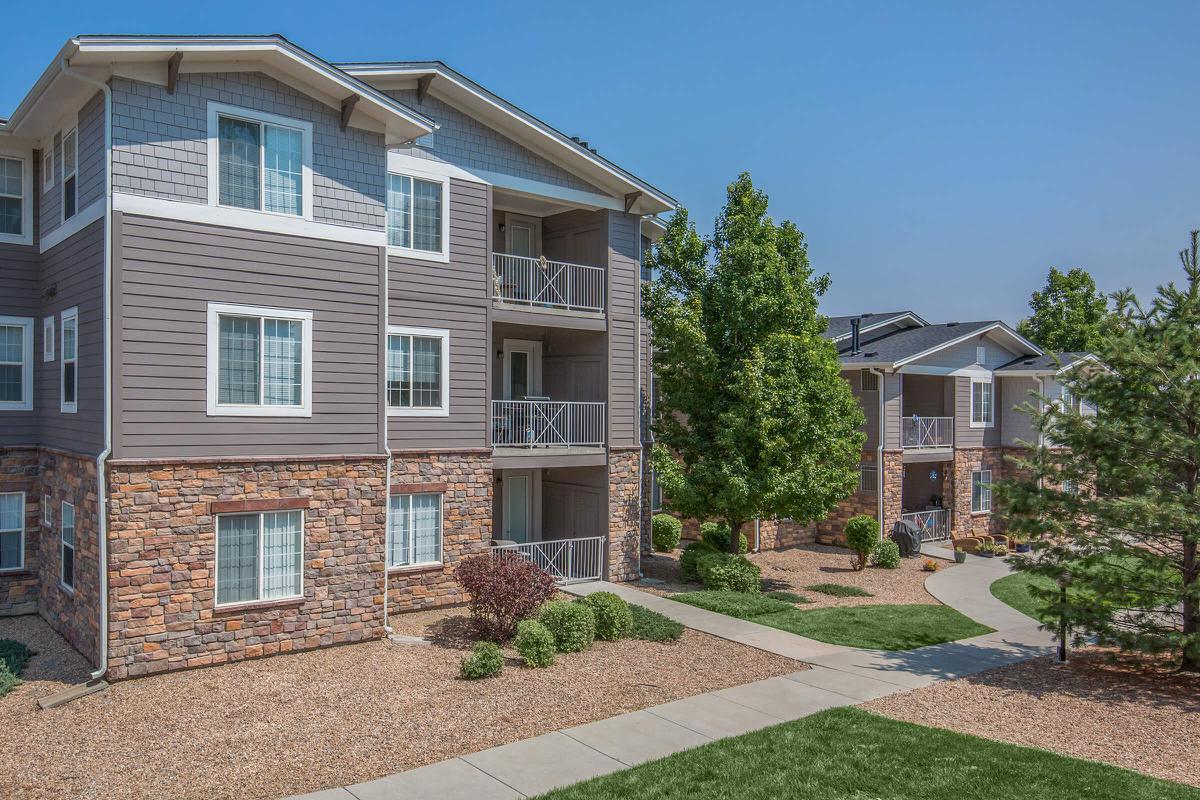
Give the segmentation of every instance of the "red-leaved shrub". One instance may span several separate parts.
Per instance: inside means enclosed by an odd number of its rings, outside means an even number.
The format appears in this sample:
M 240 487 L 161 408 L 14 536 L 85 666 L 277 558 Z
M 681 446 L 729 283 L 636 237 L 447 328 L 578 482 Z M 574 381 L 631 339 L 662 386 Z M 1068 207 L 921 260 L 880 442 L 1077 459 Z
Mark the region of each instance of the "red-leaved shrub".
M 534 616 L 542 605 L 557 594 L 557 587 L 549 574 L 528 560 L 514 553 L 499 552 L 468 557 L 462 560 L 455 569 L 455 578 L 471 596 L 469 606 L 478 635 L 490 641 L 503 642 L 513 637 L 518 622 Z

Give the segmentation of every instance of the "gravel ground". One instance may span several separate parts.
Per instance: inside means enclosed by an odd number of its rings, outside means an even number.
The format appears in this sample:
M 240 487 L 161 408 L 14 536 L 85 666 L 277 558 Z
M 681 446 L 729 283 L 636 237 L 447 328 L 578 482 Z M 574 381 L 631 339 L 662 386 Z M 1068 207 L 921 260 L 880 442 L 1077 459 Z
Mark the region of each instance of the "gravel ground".
M 513 658 L 497 678 L 473 682 L 457 679 L 464 619 L 461 612 L 393 617 L 403 633 L 434 626 L 437 644 L 421 645 L 373 642 L 120 682 L 103 691 L 48 712 L 37 708 L 35 699 L 87 674 L 82 659 L 35 617 L 0 620 L 0 637 L 27 640 L 40 652 L 26 668 L 27 682 L 0 700 L 0 791 L 4 798 L 119 798 L 128 799 L 273 798 L 367 780 L 478 750 L 704 692 L 803 669 L 800 663 L 690 630 L 677 643 L 599 642 L 586 653 L 561 655 L 555 667 L 530 671 Z
M 897 719 L 954 730 L 1015 744 L 1042 748 L 1070 756 L 1109 763 L 1159 778 L 1200 786 L 1200 676 L 1151 672 L 1107 662 L 1106 653 L 1093 649 L 1078 652 L 1064 669 L 1047 657 L 1000 668 L 972 676 L 869 702 L 862 707 Z
M 749 554 L 748 558 L 762 569 L 765 591 L 782 590 L 798 593 L 812 601 L 801 608 L 808 609 L 869 605 L 916 604 L 939 604 L 937 600 L 924 589 L 924 581 L 930 574 L 921 570 L 922 559 L 902 559 L 901 566 L 894 571 L 871 566 L 861 571 L 854 571 L 850 566 L 851 557 L 847 549 L 817 545 L 806 545 L 800 547 Z M 639 589 L 662 595 L 701 589 L 698 584 L 680 582 L 678 568 L 679 550 L 669 554 L 657 554 L 642 561 L 644 576 L 665 581 L 665 583 L 649 585 L 637 584 Z M 873 593 L 873 597 L 833 597 L 803 588 L 817 583 L 835 583 L 859 587 Z M 954 568 L 954 564 L 939 559 L 943 569 Z

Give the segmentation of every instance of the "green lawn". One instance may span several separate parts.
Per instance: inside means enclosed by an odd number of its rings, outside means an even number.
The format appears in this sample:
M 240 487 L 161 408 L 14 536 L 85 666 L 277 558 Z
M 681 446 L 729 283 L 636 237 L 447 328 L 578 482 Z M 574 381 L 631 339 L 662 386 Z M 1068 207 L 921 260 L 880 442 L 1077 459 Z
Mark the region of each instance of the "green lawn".
M 872 593 L 856 586 L 832 583 L 822 583 L 811 585 L 804 588 L 812 591 L 838 597 L 868 597 L 873 596 Z
M 883 605 L 801 610 L 788 603 L 761 595 L 729 592 L 700 591 L 670 595 L 670 599 L 825 642 L 852 647 L 888 650 L 906 650 L 990 633 L 993 629 L 973 621 L 948 606 L 936 605 Z
M 543 800 L 600 800 L 610 798 L 637 798 L 643 800 L 717 799 L 722 800 L 773 800 L 777 798 L 803 798 L 807 800 L 959 800 L 982 798 L 989 800 L 1036 800 L 1069 797 L 1096 800 L 1200 800 L 1200 790 L 1143 776 L 1128 770 L 885 718 L 854 708 L 838 708 L 792 722 L 720 741 L 542 795 Z
M 993 596 L 1020 612 L 1037 620 L 1046 621 L 1041 611 L 1040 602 L 1030 594 L 1031 588 L 1045 589 L 1054 588 L 1054 581 L 1047 577 L 1022 573 L 1015 573 L 991 583 L 990 590 Z

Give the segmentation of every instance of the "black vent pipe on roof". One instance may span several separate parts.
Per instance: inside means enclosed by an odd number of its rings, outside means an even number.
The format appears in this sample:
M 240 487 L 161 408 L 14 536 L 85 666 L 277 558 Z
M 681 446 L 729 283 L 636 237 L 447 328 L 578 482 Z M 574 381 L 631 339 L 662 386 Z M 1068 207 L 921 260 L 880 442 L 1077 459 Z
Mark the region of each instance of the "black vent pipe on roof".
M 850 355 L 858 355 L 860 350 L 860 319 L 856 318 L 851 320 L 851 344 Z

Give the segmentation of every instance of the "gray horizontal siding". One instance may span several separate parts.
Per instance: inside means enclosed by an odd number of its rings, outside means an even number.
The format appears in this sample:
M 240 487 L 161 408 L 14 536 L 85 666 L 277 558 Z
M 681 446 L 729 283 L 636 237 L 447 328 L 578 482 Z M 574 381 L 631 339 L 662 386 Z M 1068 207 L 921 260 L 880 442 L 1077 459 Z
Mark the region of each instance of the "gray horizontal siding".
M 960 376 L 955 378 L 955 447 L 1000 447 L 1002 438 L 1003 415 L 1001 411 L 1008 401 L 1002 381 L 995 381 L 993 389 L 994 394 L 993 399 L 996 412 L 994 426 L 990 428 L 971 427 L 971 377 Z
M 1018 408 L 1027 403 L 1037 406 L 1039 402 L 1031 395 L 1036 395 L 1039 390 L 1039 381 L 1034 377 L 1012 377 L 998 379 L 1004 401 L 999 407 L 1001 412 L 1000 417 L 1003 444 L 1007 446 L 1018 446 L 1023 443 L 1037 443 L 1038 435 L 1033 426 L 1033 417 Z
M 120 256 L 117 278 L 120 288 L 117 337 L 122 366 L 114 388 L 116 414 L 115 456 L 129 458 L 374 453 L 379 451 L 380 386 L 378 376 L 379 343 L 380 250 L 371 247 L 124 215 L 118 233 Z M 206 411 L 207 304 L 224 302 L 313 311 L 313 417 L 208 417 Z
M 78 148 L 78 160 L 76 177 L 77 195 L 77 210 L 82 210 L 94 202 L 103 199 L 104 191 L 105 152 L 104 129 L 104 108 L 103 93 L 97 92 L 79 109 L 77 134 Z M 40 236 L 50 233 L 61 225 L 63 161 L 62 136 L 60 131 L 53 135 L 54 159 L 54 178 L 52 186 L 43 193 L 40 173 L 36 180 L 36 191 L 39 197 L 37 204 L 39 210 Z M 38 157 L 38 174 L 40 171 L 40 151 Z M 73 121 L 63 124 L 69 128 Z
M 639 444 L 638 343 L 638 293 L 640 289 L 639 234 L 639 218 L 627 214 L 609 211 L 608 215 L 609 337 L 609 393 L 608 410 L 611 447 Z
M 40 270 L 38 253 L 35 247 L 7 244 L 0 244 L 0 316 L 33 317 L 35 388 L 37 384 L 37 371 L 40 366 L 42 339 L 41 333 Z M 41 410 L 36 397 L 33 411 L 0 410 L 0 446 L 37 443 L 40 433 L 39 415 Z
M 488 322 L 487 314 L 490 276 L 490 256 L 488 249 L 489 194 L 487 185 L 454 179 L 450 183 L 450 259 L 448 263 L 389 256 L 389 324 L 445 329 L 450 331 L 450 413 L 448 417 L 389 416 L 388 420 L 388 445 L 395 449 L 415 449 L 474 448 L 488 445 Z
M 207 103 L 212 101 L 313 123 L 313 200 L 315 221 L 359 228 L 382 229 L 384 222 L 384 182 L 386 153 L 382 135 L 352 127 L 340 130 L 340 112 L 262 73 L 240 73 L 197 73 L 181 75 L 174 94 L 168 94 L 164 87 L 116 77 L 113 81 L 114 124 L 113 135 L 113 178 L 115 191 L 152 197 L 198 203 L 207 203 Z

